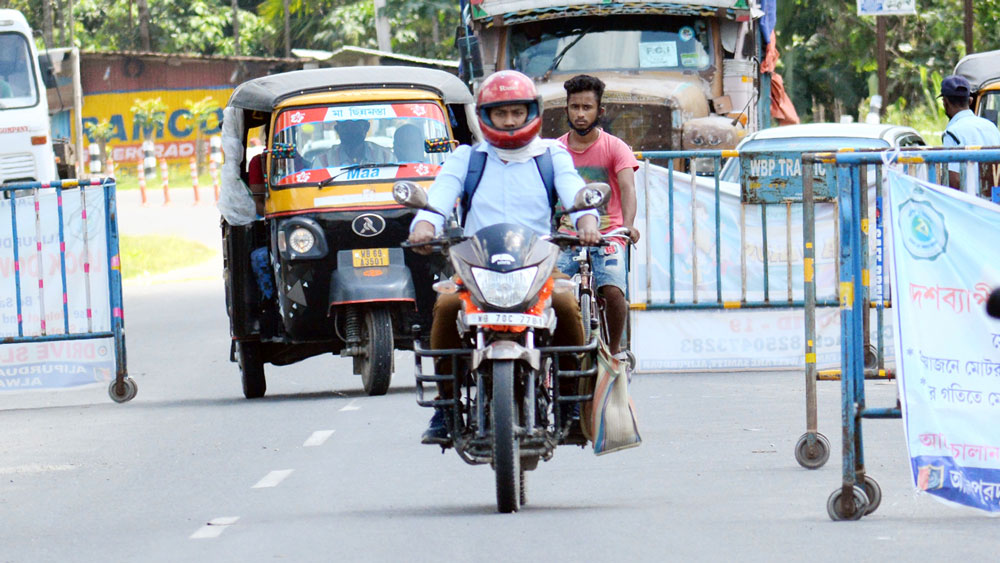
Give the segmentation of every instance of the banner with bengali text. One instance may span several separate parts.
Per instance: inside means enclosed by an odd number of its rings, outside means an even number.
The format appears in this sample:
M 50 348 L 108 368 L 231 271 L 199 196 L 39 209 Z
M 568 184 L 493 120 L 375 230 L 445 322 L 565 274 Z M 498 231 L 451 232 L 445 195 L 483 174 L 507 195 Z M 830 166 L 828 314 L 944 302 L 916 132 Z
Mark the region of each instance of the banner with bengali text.
M 61 201 L 53 189 L 40 190 L 37 203 L 31 194 L 0 200 L 0 337 L 34 337 L 111 331 L 107 242 L 107 225 L 103 187 L 62 190 Z M 109 381 L 116 371 L 113 338 L 95 339 L 34 341 L 0 344 L 0 392 L 65 388 Z
M 996 423 L 1000 410 L 1000 321 L 987 317 L 984 304 L 991 288 L 1000 285 L 1000 247 L 996 236 L 1000 231 L 1000 207 L 993 203 L 889 170 L 888 232 L 894 264 L 894 308 L 898 333 L 895 341 L 905 433 L 915 487 L 943 500 L 1000 515 L 1000 427 Z

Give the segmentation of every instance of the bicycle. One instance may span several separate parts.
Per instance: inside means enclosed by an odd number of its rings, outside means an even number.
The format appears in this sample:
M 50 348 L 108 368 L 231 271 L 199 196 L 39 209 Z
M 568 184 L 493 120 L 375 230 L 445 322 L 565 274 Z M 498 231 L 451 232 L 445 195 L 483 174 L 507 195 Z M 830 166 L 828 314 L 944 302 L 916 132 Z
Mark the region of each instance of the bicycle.
M 577 295 L 584 326 L 585 341 L 589 342 L 596 329 L 602 342 L 608 344 L 610 340 L 607 323 L 606 302 L 594 286 L 594 279 L 591 260 L 591 247 L 581 246 L 576 251 L 573 261 L 579 263 L 579 272 L 573 276 L 573 280 L 577 285 Z M 629 261 L 629 253 L 632 242 L 629 236 L 629 229 L 625 227 L 619 227 L 602 235 L 602 245 L 596 248 L 607 247 L 609 239 L 622 239 L 626 241 L 625 248 L 625 263 L 627 268 Z M 630 317 L 626 316 L 626 323 L 620 350 L 625 354 L 629 372 L 635 371 L 636 359 L 631 349 Z

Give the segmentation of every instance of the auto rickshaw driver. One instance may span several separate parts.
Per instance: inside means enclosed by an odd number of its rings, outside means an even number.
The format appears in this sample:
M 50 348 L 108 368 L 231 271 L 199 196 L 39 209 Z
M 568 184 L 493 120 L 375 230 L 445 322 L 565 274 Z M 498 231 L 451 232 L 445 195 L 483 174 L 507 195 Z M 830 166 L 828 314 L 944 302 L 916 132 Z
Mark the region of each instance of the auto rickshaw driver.
M 354 164 L 375 164 L 393 162 L 393 158 L 389 150 L 373 142 L 365 140 L 371 124 L 366 120 L 343 120 L 335 122 L 333 127 L 340 139 L 340 143 L 331 147 L 328 151 L 317 156 L 313 164 L 318 167 L 348 166 Z

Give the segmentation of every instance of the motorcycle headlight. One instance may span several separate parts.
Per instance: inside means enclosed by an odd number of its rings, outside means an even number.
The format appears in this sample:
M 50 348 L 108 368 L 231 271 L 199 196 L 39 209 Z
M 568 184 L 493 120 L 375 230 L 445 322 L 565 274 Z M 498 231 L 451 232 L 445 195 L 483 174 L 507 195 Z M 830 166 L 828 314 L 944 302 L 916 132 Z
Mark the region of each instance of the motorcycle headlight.
M 538 270 L 537 266 L 531 267 L 504 273 L 473 267 L 471 270 L 476 284 L 480 290 L 484 299 L 488 304 L 502 308 L 510 308 L 524 301 L 527 297 Z
M 311 231 L 305 228 L 299 227 L 292 231 L 288 238 L 288 244 L 292 250 L 299 254 L 304 254 L 310 251 L 314 246 L 316 241 L 315 237 Z

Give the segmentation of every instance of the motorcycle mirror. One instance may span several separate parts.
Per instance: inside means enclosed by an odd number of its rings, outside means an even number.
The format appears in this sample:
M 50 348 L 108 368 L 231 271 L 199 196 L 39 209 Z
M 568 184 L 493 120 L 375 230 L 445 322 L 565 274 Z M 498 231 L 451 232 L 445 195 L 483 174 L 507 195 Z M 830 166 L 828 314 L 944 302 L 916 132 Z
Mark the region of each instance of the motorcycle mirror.
M 565 210 L 568 213 L 589 209 L 594 209 L 599 208 L 605 203 L 610 192 L 610 187 L 607 183 L 595 182 L 586 184 L 583 189 L 577 192 L 572 208 Z
M 445 217 L 443 213 L 431 207 L 427 199 L 426 191 L 416 183 L 408 181 L 399 181 L 394 184 L 392 193 L 395 201 L 403 206 L 414 209 L 426 210 Z

